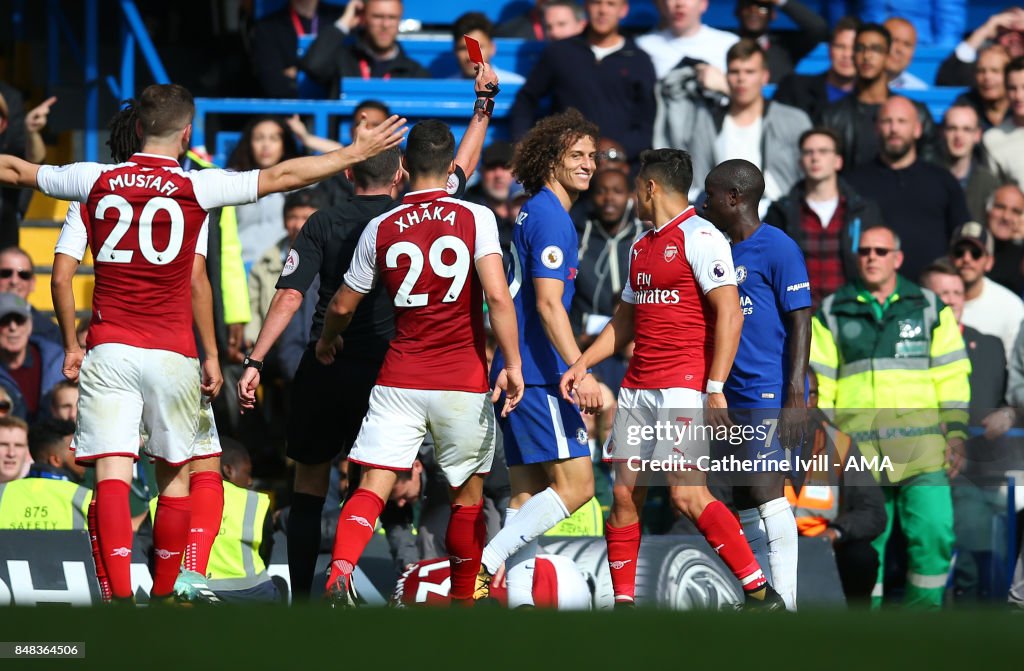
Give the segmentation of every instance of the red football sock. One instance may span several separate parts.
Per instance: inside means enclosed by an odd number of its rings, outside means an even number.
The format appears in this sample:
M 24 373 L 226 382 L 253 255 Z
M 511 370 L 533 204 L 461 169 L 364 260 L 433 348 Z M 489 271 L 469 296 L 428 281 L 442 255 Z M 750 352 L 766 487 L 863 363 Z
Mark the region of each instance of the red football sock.
M 376 523 L 384 507 L 384 501 L 376 493 L 360 487 L 345 504 L 339 517 L 328 582 L 328 587 L 343 575 L 351 574 L 366 546 L 372 537 Z
M 222 522 L 224 503 L 224 492 L 221 474 L 215 471 L 204 471 L 190 474 L 191 517 L 183 564 L 185 569 L 196 572 L 205 576 L 212 547 L 217 536 Z
M 445 541 L 451 564 L 451 582 L 450 595 L 452 599 L 472 599 L 475 587 L 475 581 L 479 571 L 481 558 L 486 539 L 486 524 L 481 503 L 473 506 L 452 505 Z
M 132 530 L 129 503 L 129 485 L 121 480 L 107 479 L 96 483 L 95 498 L 97 502 L 96 515 L 99 530 L 98 541 L 102 555 L 101 559 L 111 588 L 112 598 L 127 599 L 133 596 L 130 573 L 132 540 Z
M 90 541 L 102 601 L 107 604 L 111 599 L 111 592 L 110 583 L 106 573 L 100 548 L 98 538 L 97 501 L 95 495 L 90 502 L 87 515 Z
M 746 540 L 743 536 L 741 526 L 735 517 L 722 502 L 716 500 L 708 505 L 696 521 L 696 525 L 711 546 L 739 580 L 745 591 L 755 591 L 763 587 L 767 581 Z
M 158 498 L 156 513 L 153 525 L 154 561 L 154 570 L 152 594 L 155 597 L 167 596 L 172 592 L 176 578 L 179 574 L 183 555 L 188 536 L 191 513 L 190 497 L 172 497 L 163 495 Z
M 619 528 L 605 524 L 605 534 L 608 551 L 608 560 L 615 601 L 633 601 L 635 597 L 635 590 L 636 570 L 641 538 L 641 530 L 639 522 Z

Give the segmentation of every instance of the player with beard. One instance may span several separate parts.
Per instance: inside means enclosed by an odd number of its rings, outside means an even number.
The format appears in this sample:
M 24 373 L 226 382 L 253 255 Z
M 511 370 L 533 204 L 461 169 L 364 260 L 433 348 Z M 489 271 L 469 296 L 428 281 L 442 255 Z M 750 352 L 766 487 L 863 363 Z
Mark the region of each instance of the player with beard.
M 641 535 L 640 517 L 650 480 L 646 469 L 655 461 L 680 467 L 666 474 L 674 505 L 693 522 L 740 582 L 749 608 L 782 609 L 782 598 L 771 588 L 730 510 L 709 492 L 701 466 L 710 454 L 706 433 L 676 441 L 645 437 L 642 430 L 667 425 L 678 427 L 727 427 L 725 386 L 740 340 L 743 321 L 730 248 L 724 236 L 696 213 L 687 198 L 693 176 L 690 156 L 682 150 L 661 149 L 642 152 L 635 196 L 639 217 L 656 225 L 634 243 L 623 297 L 608 325 L 561 379 L 562 397 L 578 396 L 583 412 L 595 412 L 601 406 L 576 390 L 590 368 L 635 339 L 634 352 L 619 394 L 614 428 L 604 456 L 616 465 L 613 506 L 605 528 L 610 572 L 617 606 L 633 606 Z M 713 199 L 717 184 L 709 179 L 706 188 Z

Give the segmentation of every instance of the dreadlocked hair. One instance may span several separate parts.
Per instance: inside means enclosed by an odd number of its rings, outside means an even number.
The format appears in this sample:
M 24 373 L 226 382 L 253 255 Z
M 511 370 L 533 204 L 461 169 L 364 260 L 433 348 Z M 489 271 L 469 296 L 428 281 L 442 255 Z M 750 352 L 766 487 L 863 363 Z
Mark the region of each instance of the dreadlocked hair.
M 142 142 L 138 132 L 138 102 L 134 99 L 122 101 L 120 109 L 111 120 L 108 126 L 110 137 L 107 143 L 114 161 L 118 163 L 126 162 L 131 156 L 141 150 Z

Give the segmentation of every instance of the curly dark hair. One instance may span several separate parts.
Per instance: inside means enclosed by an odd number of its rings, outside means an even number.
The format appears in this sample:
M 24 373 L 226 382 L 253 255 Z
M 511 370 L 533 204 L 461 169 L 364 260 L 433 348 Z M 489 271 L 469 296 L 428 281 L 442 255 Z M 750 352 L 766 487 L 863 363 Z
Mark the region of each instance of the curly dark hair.
M 138 131 L 138 102 L 134 99 L 123 100 L 119 110 L 112 118 L 108 125 L 110 136 L 107 143 L 114 161 L 118 163 L 126 162 L 132 155 L 140 151 L 142 147 L 142 141 Z
M 581 138 L 590 137 L 596 143 L 601 134 L 597 125 L 587 119 L 576 108 L 569 108 L 563 112 L 544 118 L 531 128 L 519 142 L 515 150 L 512 163 L 512 173 L 521 182 L 527 194 L 534 195 L 540 191 L 567 150 Z

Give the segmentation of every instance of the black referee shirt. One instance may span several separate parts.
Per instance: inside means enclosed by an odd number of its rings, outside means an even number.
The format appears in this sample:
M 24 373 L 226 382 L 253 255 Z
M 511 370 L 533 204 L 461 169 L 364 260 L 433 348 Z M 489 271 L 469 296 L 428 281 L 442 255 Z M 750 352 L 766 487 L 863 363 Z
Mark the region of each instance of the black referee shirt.
M 368 222 L 398 205 L 387 195 L 369 196 L 353 195 L 339 205 L 317 211 L 309 217 L 292 246 L 276 288 L 297 290 L 304 295 L 318 274 L 320 278 L 319 294 L 310 330 L 310 343 L 318 340 L 322 332 L 327 307 L 340 286 L 353 258 L 360 237 Z M 339 356 L 382 362 L 394 333 L 392 299 L 379 283 L 361 302 L 343 336 L 345 344 Z M 460 166 L 450 177 L 447 190 L 455 197 L 463 197 L 466 186 L 466 177 Z

